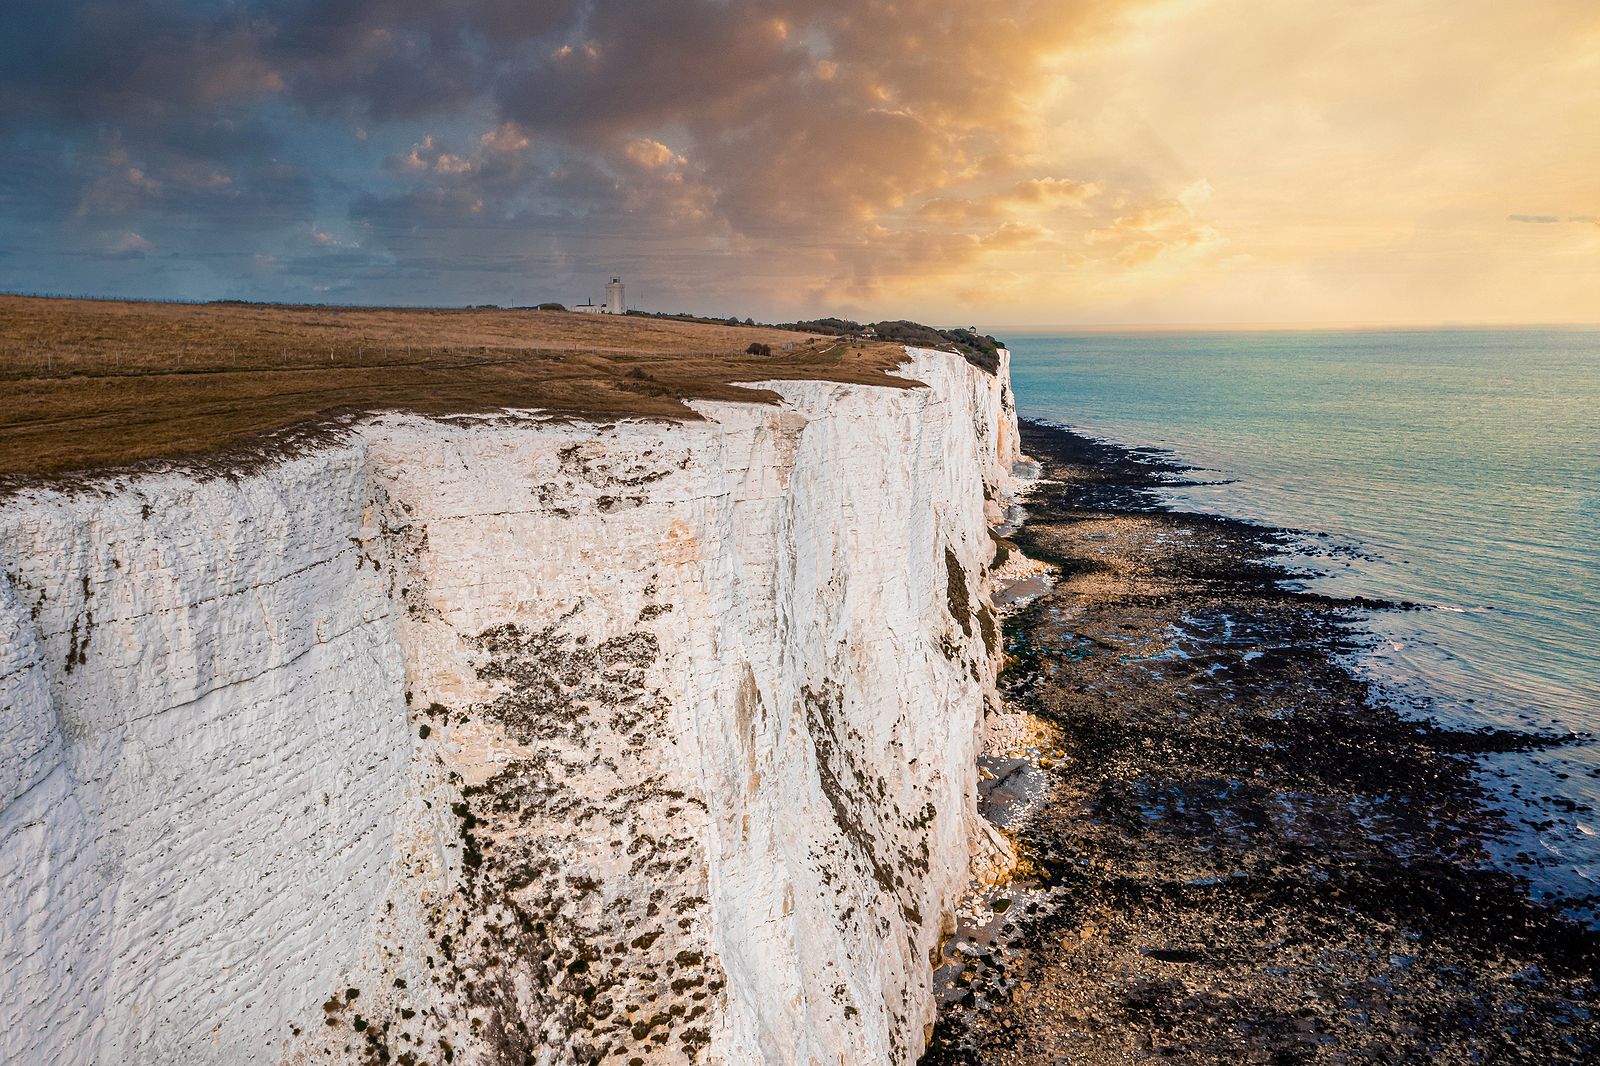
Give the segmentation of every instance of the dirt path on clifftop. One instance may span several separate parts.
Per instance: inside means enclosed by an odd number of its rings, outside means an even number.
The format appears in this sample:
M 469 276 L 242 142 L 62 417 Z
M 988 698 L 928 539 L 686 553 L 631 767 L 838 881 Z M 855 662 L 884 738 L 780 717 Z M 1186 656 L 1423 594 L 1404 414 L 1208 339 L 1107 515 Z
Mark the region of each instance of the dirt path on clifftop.
M 1275 562 L 1288 538 L 1282 531 L 1162 508 L 1158 488 L 1184 476 L 1158 453 L 1132 452 L 1038 426 L 1025 427 L 1024 444 L 1053 480 L 1035 494 L 1020 546 L 1062 570 L 1059 584 L 1008 622 L 1008 698 L 1045 721 L 1065 756 L 1048 764 L 1048 801 L 1016 830 L 1039 875 L 1036 889 L 1018 892 L 1002 942 L 975 953 L 958 982 L 969 992 L 944 1010 L 925 1065 L 976 1064 L 1295 1062 L 1600 1063 L 1596 935 L 1531 902 L 1517 878 L 1486 866 L 1484 844 L 1503 828 L 1475 779 L 1473 754 L 1553 742 L 1520 734 L 1459 734 L 1420 724 L 1387 706 L 1341 663 L 1363 640 L 1361 605 L 1293 591 Z

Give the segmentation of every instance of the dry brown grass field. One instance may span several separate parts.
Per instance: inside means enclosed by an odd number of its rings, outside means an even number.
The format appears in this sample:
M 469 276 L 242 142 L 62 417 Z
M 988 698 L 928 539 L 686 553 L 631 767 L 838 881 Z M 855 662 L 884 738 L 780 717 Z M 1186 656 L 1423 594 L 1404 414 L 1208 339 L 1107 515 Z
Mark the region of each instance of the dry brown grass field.
M 519 310 L 324 308 L 227 304 L 185 305 L 0 296 L 0 477 L 11 483 L 90 469 L 122 468 L 153 460 L 191 460 L 233 452 L 259 454 L 278 430 L 326 426 L 353 412 L 400 409 L 438 416 L 534 406 L 571 416 L 693 418 L 686 399 L 772 400 L 771 394 L 739 387 L 737 382 L 767 379 L 829 379 L 906 388 L 906 380 L 884 374 L 904 357 L 898 345 L 852 343 L 784 331 L 646 318 Z M 772 356 L 744 355 L 752 341 L 772 345 Z

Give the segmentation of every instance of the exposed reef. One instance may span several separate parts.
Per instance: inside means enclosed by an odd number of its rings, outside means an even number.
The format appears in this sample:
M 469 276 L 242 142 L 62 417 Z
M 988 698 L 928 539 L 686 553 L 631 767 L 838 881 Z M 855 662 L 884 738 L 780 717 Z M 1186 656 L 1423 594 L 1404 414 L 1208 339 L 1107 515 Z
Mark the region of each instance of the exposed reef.
M 1024 424 L 1023 444 L 1045 469 L 1015 543 L 1056 573 L 1004 622 L 1009 663 L 1001 688 L 1027 727 L 985 760 L 984 809 L 1021 843 L 1024 875 L 963 908 L 963 927 L 946 948 L 939 984 L 946 1006 L 925 1064 L 1314 1062 L 1581 1063 L 1600 1061 L 1600 938 L 1529 896 L 1523 881 L 1489 862 L 1489 845 L 1506 827 L 1476 775 L 1473 755 L 1565 738 L 1449 731 L 1409 717 L 1351 671 L 1348 653 L 1364 647 L 1364 611 L 1408 607 L 1299 592 L 1280 563 L 1286 532 L 1163 506 L 1161 489 L 1188 476 L 1163 453 L 1122 449 L 1056 429 Z

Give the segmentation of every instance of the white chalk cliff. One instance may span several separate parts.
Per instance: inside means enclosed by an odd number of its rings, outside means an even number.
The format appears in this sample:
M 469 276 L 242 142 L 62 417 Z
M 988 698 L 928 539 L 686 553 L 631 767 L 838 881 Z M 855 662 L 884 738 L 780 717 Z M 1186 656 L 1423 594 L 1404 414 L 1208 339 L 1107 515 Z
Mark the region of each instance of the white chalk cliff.
M 24 491 L 0 502 L 0 1060 L 7 1064 L 528 1063 L 910 1064 L 920 1055 L 933 1014 L 928 961 L 957 898 L 995 845 L 975 811 L 975 755 L 999 657 L 987 575 L 994 521 L 1017 440 L 1004 360 L 993 375 L 952 354 L 912 349 L 902 373 L 924 388 L 774 382 L 782 404 L 698 403 L 703 422 L 587 424 L 527 412 L 442 421 L 401 414 L 370 415 L 325 444 L 226 476 L 155 472 Z

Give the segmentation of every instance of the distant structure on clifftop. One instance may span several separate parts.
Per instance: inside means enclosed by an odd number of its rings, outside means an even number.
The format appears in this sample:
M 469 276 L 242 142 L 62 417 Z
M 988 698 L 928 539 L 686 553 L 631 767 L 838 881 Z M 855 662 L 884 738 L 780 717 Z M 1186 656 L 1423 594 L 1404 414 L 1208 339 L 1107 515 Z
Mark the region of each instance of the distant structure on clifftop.
M 579 313 L 625 314 L 627 310 L 624 285 L 620 276 L 612 276 L 606 286 L 606 301 L 602 304 L 595 304 L 591 301 L 574 306 L 572 310 Z

